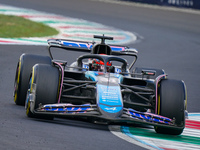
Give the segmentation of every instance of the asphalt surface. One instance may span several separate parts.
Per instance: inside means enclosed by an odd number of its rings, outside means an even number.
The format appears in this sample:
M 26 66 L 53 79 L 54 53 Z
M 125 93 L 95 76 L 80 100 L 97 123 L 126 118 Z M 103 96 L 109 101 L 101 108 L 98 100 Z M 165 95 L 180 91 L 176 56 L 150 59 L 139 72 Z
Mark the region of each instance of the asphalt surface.
M 199 59 L 200 55 L 200 15 L 196 14 L 156 9 L 138 7 L 127 5 L 122 5 L 86 0 L 36 0 L 20 0 L 16 1 L 10 0 L 0 0 L 0 4 L 6 4 L 14 6 L 28 8 L 51 13 L 92 21 L 132 32 L 137 33 L 139 41 L 128 45 L 139 50 L 139 58 L 136 65 L 140 67 L 161 68 L 167 73 L 169 78 L 184 80 L 187 86 L 188 100 L 188 112 L 200 112 L 199 83 L 200 85 L 200 63 Z M 0 135 L 0 149 L 77 149 L 114 149 L 118 150 L 123 149 L 144 149 L 120 139 L 109 132 L 107 125 L 97 125 L 82 121 L 62 119 L 57 118 L 53 121 L 46 121 L 26 118 L 24 107 L 15 105 L 13 99 L 13 87 L 16 67 L 19 56 L 23 53 L 31 53 L 47 55 L 46 47 L 42 46 L 28 46 L 0 45 Z M 79 54 L 69 54 L 70 58 L 69 62 L 72 62 Z

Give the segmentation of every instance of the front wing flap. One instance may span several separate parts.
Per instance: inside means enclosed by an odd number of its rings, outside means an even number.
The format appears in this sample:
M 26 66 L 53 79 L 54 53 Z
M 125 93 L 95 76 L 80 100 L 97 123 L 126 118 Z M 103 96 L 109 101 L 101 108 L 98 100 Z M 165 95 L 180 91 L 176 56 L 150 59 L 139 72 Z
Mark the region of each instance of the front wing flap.
M 99 115 L 98 111 L 97 110 L 97 106 L 95 105 L 86 104 L 82 105 L 76 105 L 65 103 L 67 104 L 61 103 L 63 104 L 53 104 L 43 105 L 39 106 L 39 108 L 35 110 L 35 113 L 45 113 L 59 115 L 70 115 L 81 114 L 85 114 L 89 113 L 91 116 L 92 114 L 97 115 L 95 114 Z
M 71 116 L 82 116 L 98 118 L 106 121 L 109 123 L 124 123 L 143 124 L 155 126 L 160 126 L 164 127 L 177 129 L 184 128 L 184 126 L 182 126 L 180 127 L 175 124 L 175 120 L 159 115 L 151 113 L 144 112 L 140 112 L 130 108 L 125 108 L 123 109 L 123 113 L 120 117 L 116 118 L 110 118 L 102 115 L 98 110 L 98 106 L 89 104 L 79 105 L 68 104 L 63 103 L 61 104 L 54 104 L 40 105 L 39 108 L 34 111 L 35 114 L 46 114 L 58 116 L 60 115 Z

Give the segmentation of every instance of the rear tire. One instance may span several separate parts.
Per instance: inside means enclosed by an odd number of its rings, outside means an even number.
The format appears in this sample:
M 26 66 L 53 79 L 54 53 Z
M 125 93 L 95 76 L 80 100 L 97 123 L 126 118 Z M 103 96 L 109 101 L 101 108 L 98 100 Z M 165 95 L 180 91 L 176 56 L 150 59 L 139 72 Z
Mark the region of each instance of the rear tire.
M 32 76 L 30 82 L 30 92 L 27 94 L 34 94 L 35 99 L 34 97 L 34 102 L 30 102 L 29 100 L 29 96 L 31 95 L 27 95 L 26 112 L 27 116 L 29 117 L 33 117 L 47 119 L 53 119 L 54 117 L 55 116 L 45 115 L 38 115 L 34 113 L 34 109 L 35 111 L 38 107 L 39 109 L 39 105 L 52 104 L 53 104 L 57 103 L 59 88 L 59 72 L 58 68 L 54 67 L 50 65 L 42 64 L 37 64 L 33 66 Z M 35 86 L 35 93 L 32 92 L 33 83 Z
M 165 128 L 161 127 L 155 127 L 155 131 L 158 133 L 176 135 L 178 135 L 182 133 L 185 126 L 185 110 L 184 101 L 186 98 L 185 91 L 185 87 L 184 82 L 177 80 L 172 80 L 169 79 L 165 80 L 161 80 L 159 89 L 158 94 L 158 114 L 172 119 L 175 118 L 175 122 L 177 126 L 181 127 L 182 129 Z
M 31 70 L 32 68 L 36 63 L 51 64 L 51 58 L 47 56 L 42 56 L 30 54 L 22 54 L 18 63 L 16 71 L 14 87 L 14 102 L 18 105 L 25 105 L 26 93 L 28 88 L 30 75 L 31 74 Z

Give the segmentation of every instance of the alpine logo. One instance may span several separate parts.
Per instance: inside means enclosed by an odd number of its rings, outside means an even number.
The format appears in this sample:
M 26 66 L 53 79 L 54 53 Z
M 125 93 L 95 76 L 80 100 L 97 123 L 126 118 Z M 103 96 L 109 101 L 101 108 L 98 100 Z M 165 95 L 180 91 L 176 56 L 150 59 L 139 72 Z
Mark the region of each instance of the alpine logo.
M 105 108 L 107 110 L 114 110 L 112 111 L 116 110 L 116 107 L 107 108 L 109 107 Z

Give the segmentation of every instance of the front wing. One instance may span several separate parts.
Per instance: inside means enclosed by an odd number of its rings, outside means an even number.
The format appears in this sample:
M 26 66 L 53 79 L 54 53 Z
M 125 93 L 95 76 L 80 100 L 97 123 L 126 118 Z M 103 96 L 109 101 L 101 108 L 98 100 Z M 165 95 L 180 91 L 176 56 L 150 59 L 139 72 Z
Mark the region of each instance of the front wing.
M 159 126 L 169 128 L 178 129 L 182 129 L 185 127 L 183 126 L 178 126 L 175 124 L 175 120 L 159 115 L 153 114 L 154 113 L 140 112 L 130 108 L 123 108 L 123 113 L 121 117 L 115 118 L 110 118 L 101 114 L 98 110 L 98 106 L 96 105 L 87 104 L 81 105 L 76 105 L 65 103 L 61 103 L 63 104 L 53 104 L 41 105 L 38 109 L 34 110 L 35 115 L 36 114 L 46 114 L 58 116 L 80 116 L 93 117 L 99 119 L 104 120 L 109 123 L 126 123 L 139 124 L 143 124 L 155 126 Z

